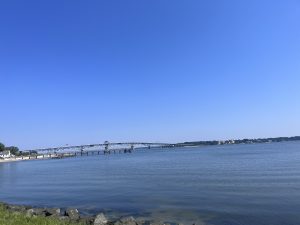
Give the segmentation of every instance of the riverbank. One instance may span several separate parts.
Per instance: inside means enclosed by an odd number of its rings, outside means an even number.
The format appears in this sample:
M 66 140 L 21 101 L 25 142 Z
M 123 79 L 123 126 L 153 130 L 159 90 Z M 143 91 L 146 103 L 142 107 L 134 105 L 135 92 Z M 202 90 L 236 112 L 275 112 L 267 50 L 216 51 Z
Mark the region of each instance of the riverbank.
M 38 225 L 42 224 L 47 225 L 108 225 L 170 225 L 170 223 L 163 222 L 159 221 L 148 221 L 141 219 L 136 219 L 130 216 L 126 217 L 122 217 L 117 219 L 108 219 L 107 216 L 101 213 L 94 215 L 85 216 L 80 213 L 78 209 L 74 208 L 63 209 L 59 208 L 37 208 L 29 206 L 21 205 L 17 205 L 0 202 L 0 225 Z M 177 225 L 176 223 L 172 223 L 173 225 Z
M 29 216 L 25 214 L 27 213 L 22 213 L 18 211 L 14 211 L 7 209 L 7 207 L 0 204 L 0 225 L 42 225 L 40 224 L 49 225 L 67 225 L 65 224 L 73 225 L 80 224 L 78 223 L 71 223 L 73 222 L 59 220 L 58 218 L 47 218 L 39 216 Z
M 32 160 L 41 160 L 54 159 L 58 159 L 70 157 L 74 157 L 77 155 L 73 153 L 64 153 L 62 154 L 51 154 L 37 155 L 25 156 L 13 157 L 4 159 L 0 159 L 0 163 L 13 162 L 21 161 Z

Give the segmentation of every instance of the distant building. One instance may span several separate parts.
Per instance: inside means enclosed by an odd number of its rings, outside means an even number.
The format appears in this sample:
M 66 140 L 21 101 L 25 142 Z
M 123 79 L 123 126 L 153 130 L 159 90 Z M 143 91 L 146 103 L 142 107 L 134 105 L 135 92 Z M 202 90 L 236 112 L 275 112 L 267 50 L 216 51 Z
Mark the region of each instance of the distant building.
M 5 159 L 6 158 L 10 158 L 12 156 L 10 151 L 8 150 L 0 152 L 0 158 Z

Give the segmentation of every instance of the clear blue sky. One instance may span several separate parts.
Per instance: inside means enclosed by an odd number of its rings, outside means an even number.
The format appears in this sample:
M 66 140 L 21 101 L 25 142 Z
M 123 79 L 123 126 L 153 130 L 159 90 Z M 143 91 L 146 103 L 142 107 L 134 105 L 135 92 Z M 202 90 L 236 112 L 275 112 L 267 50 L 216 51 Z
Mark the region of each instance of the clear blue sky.
M 300 135 L 300 2 L 296 0 L 245 0 L 182 1 L 172 0 L 66 1 L 60 0 L 38 1 L 5 0 L 0 2 L 0 122 L 0 142 L 25 148 L 44 147 L 71 144 L 101 143 L 106 140 L 113 141 L 151 141 L 178 142 L 188 140 L 197 140 Z

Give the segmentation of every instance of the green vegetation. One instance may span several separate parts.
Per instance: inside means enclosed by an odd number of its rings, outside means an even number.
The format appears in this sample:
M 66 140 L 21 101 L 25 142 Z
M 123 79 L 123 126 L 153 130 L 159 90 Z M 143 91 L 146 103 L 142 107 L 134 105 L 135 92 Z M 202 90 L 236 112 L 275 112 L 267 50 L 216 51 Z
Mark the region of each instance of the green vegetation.
M 11 212 L 7 210 L 2 206 L 0 204 L 0 225 L 73 225 L 77 225 L 80 223 L 76 223 L 61 221 L 57 219 L 46 217 L 48 218 L 42 217 L 27 217 L 25 214 L 17 212 Z
M 0 152 L 6 151 L 10 151 L 11 153 L 12 154 L 18 156 L 22 154 L 22 152 L 20 152 L 18 147 L 12 146 L 7 147 L 2 143 L 0 141 Z

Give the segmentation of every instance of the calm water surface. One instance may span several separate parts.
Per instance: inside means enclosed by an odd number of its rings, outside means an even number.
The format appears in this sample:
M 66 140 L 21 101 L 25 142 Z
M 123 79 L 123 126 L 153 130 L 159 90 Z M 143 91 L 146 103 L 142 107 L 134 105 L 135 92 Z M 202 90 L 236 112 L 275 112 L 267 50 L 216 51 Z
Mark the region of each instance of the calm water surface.
M 163 150 L 148 150 L 136 152 L 132 154 L 118 154 L 83 157 L 55 160 L 26 161 L 0 164 L 0 200 L 12 203 L 27 204 L 37 206 L 77 207 L 88 213 L 105 211 L 110 217 L 129 214 L 139 217 L 160 219 L 166 221 L 178 221 L 187 224 L 195 223 L 200 224 L 233 225 L 300 225 L 300 142 L 247 145 L 218 146 L 194 148 L 183 148 Z

